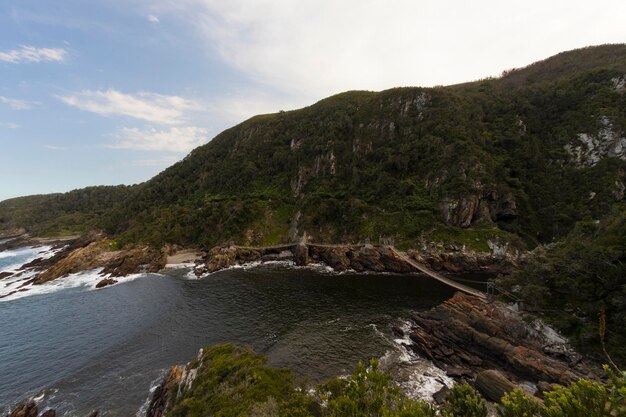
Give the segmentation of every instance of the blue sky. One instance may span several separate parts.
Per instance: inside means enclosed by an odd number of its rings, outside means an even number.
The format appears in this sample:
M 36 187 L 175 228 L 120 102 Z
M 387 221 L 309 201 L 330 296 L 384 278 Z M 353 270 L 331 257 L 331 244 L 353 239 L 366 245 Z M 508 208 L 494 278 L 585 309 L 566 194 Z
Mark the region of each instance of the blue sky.
M 184 156 L 193 148 L 207 142 L 222 130 L 253 115 L 301 107 L 332 94 L 351 89 L 379 90 L 396 86 L 450 84 L 498 74 L 503 70 L 521 66 L 561 51 L 594 44 L 626 42 L 626 3 L 621 0 L 594 1 L 529 1 L 512 6 L 503 1 L 341 0 L 87 0 L 3 0 L 0 4 L 0 199 L 37 193 L 60 192 L 91 185 L 143 182 Z

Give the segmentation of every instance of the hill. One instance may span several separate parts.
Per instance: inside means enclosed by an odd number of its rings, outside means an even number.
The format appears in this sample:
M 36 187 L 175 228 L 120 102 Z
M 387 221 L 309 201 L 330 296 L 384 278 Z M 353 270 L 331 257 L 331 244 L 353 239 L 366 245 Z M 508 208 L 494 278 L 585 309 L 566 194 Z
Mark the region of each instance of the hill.
M 626 161 L 626 96 L 623 92 L 626 75 L 626 45 L 607 45 L 566 52 L 519 70 L 507 71 L 502 77 L 447 87 L 425 88 L 400 88 L 379 92 L 352 91 L 333 96 L 300 110 L 257 116 L 219 134 L 211 142 L 192 151 L 186 158 L 145 183 L 132 187 L 95 187 L 59 195 L 25 197 L 0 202 L 0 229 L 24 227 L 37 234 L 74 233 L 99 226 L 123 242 L 171 243 L 206 246 L 229 241 L 252 244 L 284 242 L 305 231 L 319 241 L 358 241 L 392 237 L 399 246 L 416 246 L 425 241 L 454 242 L 485 249 L 488 239 L 504 238 L 531 247 L 566 235 L 580 219 L 602 217 L 616 204 L 623 204 Z

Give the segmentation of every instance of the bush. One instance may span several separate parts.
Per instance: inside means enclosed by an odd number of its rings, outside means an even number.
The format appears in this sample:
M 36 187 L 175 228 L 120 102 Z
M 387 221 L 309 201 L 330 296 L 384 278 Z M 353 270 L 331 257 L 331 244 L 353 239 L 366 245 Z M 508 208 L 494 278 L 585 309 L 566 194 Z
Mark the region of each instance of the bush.
M 487 408 L 486 403 L 482 396 L 475 390 L 467 384 L 456 384 L 446 397 L 446 404 L 441 414 L 445 417 L 487 417 Z

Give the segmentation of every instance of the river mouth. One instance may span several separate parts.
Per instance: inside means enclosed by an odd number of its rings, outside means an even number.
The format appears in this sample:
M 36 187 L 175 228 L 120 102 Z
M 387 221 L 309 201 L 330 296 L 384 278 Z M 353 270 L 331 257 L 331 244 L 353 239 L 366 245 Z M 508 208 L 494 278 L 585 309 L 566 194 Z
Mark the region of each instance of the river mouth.
M 34 295 L 0 303 L 0 406 L 0 414 L 6 413 L 6 407 L 23 398 L 34 397 L 40 401 L 40 409 L 55 408 L 61 416 L 82 416 L 97 408 L 103 416 L 139 416 L 151 389 L 170 365 L 187 362 L 194 357 L 200 347 L 228 342 L 249 346 L 268 357 L 270 365 L 291 368 L 297 375 L 315 383 L 351 372 L 358 361 L 374 357 L 389 359 L 400 347 L 390 327 L 407 319 L 412 312 L 430 308 L 450 297 L 454 291 L 438 283 L 415 274 L 330 274 L 320 270 L 291 268 L 283 265 L 266 265 L 248 269 L 234 269 L 217 272 L 199 280 L 189 279 L 187 268 L 171 269 L 162 274 L 147 274 L 105 289 L 95 290 L 90 285 L 73 287 L 51 293 Z

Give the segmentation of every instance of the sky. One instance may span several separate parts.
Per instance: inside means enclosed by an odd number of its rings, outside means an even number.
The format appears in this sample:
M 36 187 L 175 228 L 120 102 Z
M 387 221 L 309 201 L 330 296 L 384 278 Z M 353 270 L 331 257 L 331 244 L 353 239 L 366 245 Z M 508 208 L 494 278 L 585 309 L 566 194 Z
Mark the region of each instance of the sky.
M 569 1 L 421 0 L 1 0 L 0 5 L 0 200 L 23 195 L 66 191 L 91 185 L 134 184 L 149 179 L 222 131 L 254 115 L 304 107 L 330 95 L 349 90 L 381 90 L 398 86 L 424 86 L 445 85 L 499 75 L 503 70 L 526 65 L 559 52 L 590 45 L 626 42 L 626 2 L 622 0 Z

